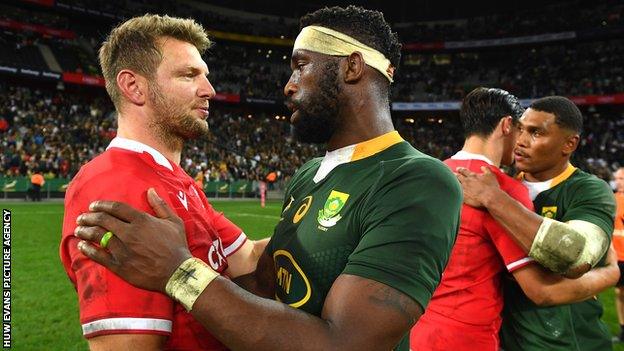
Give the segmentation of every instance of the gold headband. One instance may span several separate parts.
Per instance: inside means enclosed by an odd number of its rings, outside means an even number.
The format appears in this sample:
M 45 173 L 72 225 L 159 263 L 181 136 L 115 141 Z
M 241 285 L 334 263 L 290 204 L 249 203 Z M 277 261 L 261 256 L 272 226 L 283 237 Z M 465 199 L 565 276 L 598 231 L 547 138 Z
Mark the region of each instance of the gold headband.
M 347 56 L 356 51 L 361 53 L 365 63 L 383 74 L 392 84 L 393 80 L 394 68 L 386 57 L 380 52 L 370 47 L 347 35 L 328 28 L 317 26 L 308 26 L 303 28 L 297 37 L 294 44 L 293 50 L 302 49 L 334 56 Z

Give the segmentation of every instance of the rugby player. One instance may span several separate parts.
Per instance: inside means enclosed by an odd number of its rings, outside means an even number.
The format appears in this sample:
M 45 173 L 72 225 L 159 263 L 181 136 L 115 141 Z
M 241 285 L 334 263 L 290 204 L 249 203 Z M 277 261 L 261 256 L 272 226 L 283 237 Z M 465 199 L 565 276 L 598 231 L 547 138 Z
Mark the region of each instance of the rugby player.
M 564 97 L 552 96 L 535 100 L 519 119 L 519 133 L 514 150 L 516 168 L 521 171 L 518 177 L 528 189 L 534 206 L 534 213 L 500 189 L 493 173 L 487 168 L 482 168 L 483 174 L 478 174 L 466 169 L 459 169 L 458 178 L 462 184 L 466 203 L 476 207 L 483 206 L 516 240 L 528 254 L 553 271 L 571 277 L 578 277 L 593 267 L 604 263 L 613 230 L 615 210 L 614 196 L 606 182 L 573 166 L 570 162 L 570 157 L 578 146 L 583 123 L 583 116 L 573 102 Z M 547 307 L 538 306 L 525 294 L 517 282 L 506 280 L 501 341 L 504 350 L 605 350 L 611 348 L 611 338 L 606 326 L 600 319 L 603 311 L 601 303 L 596 299 L 561 306 Z
M 220 274 L 235 277 L 252 272 L 266 242 L 255 243 L 247 239 L 242 230 L 212 208 L 202 191 L 179 165 L 184 141 L 200 137 L 208 132 L 208 103 L 216 93 L 207 78 L 208 69 L 200 54 L 211 44 L 202 26 L 191 20 L 152 15 L 147 15 L 128 20 L 112 30 L 100 50 L 99 57 L 108 92 L 118 112 L 118 131 L 105 152 L 83 166 L 69 186 L 65 200 L 65 211 L 60 256 L 65 269 L 78 292 L 82 330 L 92 350 L 163 349 L 189 349 L 222 350 L 227 349 L 206 331 L 181 305 L 165 295 L 137 288 L 123 281 L 112 272 L 84 257 L 77 249 L 78 238 L 73 235 L 78 215 L 87 210 L 90 203 L 97 199 L 125 201 L 142 210 L 151 212 L 146 195 L 147 187 L 153 187 L 184 221 L 187 241 L 192 255 L 202 259 Z
M 422 313 L 439 281 L 457 234 L 461 204 L 461 190 L 452 172 L 439 161 L 417 151 L 394 131 L 390 114 L 389 91 L 400 56 L 400 44 L 380 12 L 350 6 L 321 9 L 301 19 L 302 28 L 295 42 L 291 62 L 292 74 L 284 90 L 289 107 L 293 110 L 291 120 L 299 140 L 327 144 L 327 152 L 324 157 L 309 161 L 296 172 L 287 189 L 281 218 L 255 272 L 236 282 L 264 298 L 249 293 L 191 256 L 186 247 L 181 222 L 153 191 L 148 192 L 161 220 L 118 202 L 97 202 L 90 207 L 94 212 L 80 216 L 76 235 L 99 243 L 103 235 L 102 226 L 115 234 L 106 250 L 84 242 L 79 246 L 83 253 L 139 287 L 164 292 L 184 304 L 201 323 L 230 349 L 253 350 L 408 350 L 409 330 Z
M 615 284 L 618 276 L 618 268 L 613 254 L 610 266 L 595 269 L 576 280 L 567 279 L 542 267 L 533 260 L 492 217 L 485 209 L 463 205 L 459 233 L 441 282 L 424 314 L 411 331 L 411 349 L 416 350 L 486 350 L 497 351 L 500 347 L 498 334 L 501 322 L 503 303 L 502 280 L 504 271 L 510 272 L 529 299 L 538 305 L 551 305 L 582 301 Z M 462 104 L 460 116 L 466 138 L 463 149 L 444 162 L 453 170 L 460 166 L 479 173 L 481 167 L 487 167 L 496 177 L 502 190 L 529 209 L 534 208 L 527 190 L 520 182 L 502 173 L 498 166 L 511 164 L 517 132 L 516 124 L 524 111 L 516 97 L 501 89 L 477 88 L 467 95 Z

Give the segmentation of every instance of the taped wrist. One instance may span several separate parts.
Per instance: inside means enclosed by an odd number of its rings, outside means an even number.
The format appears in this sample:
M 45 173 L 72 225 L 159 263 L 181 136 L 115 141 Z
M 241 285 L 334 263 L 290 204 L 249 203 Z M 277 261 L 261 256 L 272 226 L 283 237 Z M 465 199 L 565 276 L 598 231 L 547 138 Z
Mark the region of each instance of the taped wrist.
M 547 268 L 558 273 L 564 273 L 575 267 L 585 264 L 595 266 L 604 255 L 608 247 L 608 238 L 600 228 L 594 224 L 585 221 L 575 220 L 564 223 L 548 218 L 543 218 L 543 222 L 537 232 L 529 253 L 535 260 Z
M 184 306 L 187 311 L 191 311 L 192 307 L 199 296 L 203 291 L 219 274 L 200 259 L 194 257 L 186 260 L 179 266 L 170 278 L 166 285 L 166 293 L 175 300 Z

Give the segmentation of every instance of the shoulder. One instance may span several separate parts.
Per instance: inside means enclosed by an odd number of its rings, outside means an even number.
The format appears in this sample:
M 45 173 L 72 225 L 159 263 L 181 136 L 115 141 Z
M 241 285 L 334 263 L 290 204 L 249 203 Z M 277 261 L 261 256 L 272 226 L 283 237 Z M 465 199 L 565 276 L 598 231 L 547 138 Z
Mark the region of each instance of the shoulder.
M 434 206 L 442 206 L 449 209 L 460 208 L 462 199 L 462 190 L 455 176 L 446 165 L 439 160 L 412 149 L 416 152 L 409 152 L 399 157 L 386 159 L 378 163 L 377 180 L 372 184 L 367 203 L 377 206 L 406 206 L 419 207 L 429 205 Z
M 401 185 L 421 188 L 421 190 L 426 190 L 425 186 L 438 186 L 447 188 L 452 192 L 461 193 L 461 189 L 455 176 L 449 168 L 441 161 L 412 148 L 412 150 L 407 150 L 401 155 L 394 158 L 383 160 L 379 163 L 380 171 L 380 184 L 394 183 L 391 185 Z
M 503 190 L 510 196 L 516 200 L 521 202 L 526 207 L 532 207 L 532 201 L 530 198 L 528 190 L 519 180 L 515 179 L 510 176 L 499 170 L 498 171 L 497 176 L 501 189 Z
M 573 175 L 568 179 L 563 184 L 567 192 L 580 197 L 602 198 L 609 199 L 614 199 L 612 190 L 605 181 L 593 175 L 578 169 L 577 169 Z
M 155 182 L 158 180 L 158 175 L 153 170 L 137 153 L 132 152 L 108 150 L 82 166 L 78 173 L 70 183 L 66 197 L 70 199 L 75 196 L 84 196 L 89 194 L 102 196 L 103 195 L 112 195 L 120 193 L 129 194 L 145 190 L 148 185 L 156 186 Z

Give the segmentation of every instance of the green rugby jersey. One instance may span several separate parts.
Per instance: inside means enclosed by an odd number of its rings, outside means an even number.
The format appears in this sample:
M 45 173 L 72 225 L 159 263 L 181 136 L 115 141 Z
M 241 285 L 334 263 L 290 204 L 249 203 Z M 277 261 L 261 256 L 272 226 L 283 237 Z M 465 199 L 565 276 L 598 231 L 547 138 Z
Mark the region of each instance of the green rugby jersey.
M 439 282 L 456 238 L 462 199 L 461 189 L 455 177 L 443 163 L 418 151 L 402 139 L 396 131 L 365 142 L 330 152 L 325 157 L 312 160 L 302 166 L 294 176 L 286 192 L 282 216 L 267 248 L 274 259 L 276 272 L 276 299 L 320 317 L 327 293 L 339 274 L 351 274 L 381 282 L 408 295 L 425 308 Z M 409 350 L 409 332 L 395 349 Z
M 556 350 L 577 351 L 612 350 L 611 337 L 606 325 L 600 320 L 603 312 L 602 305 L 596 298 L 575 304 L 547 307 L 538 307 L 528 299 L 516 282 L 506 278 L 504 295 L 505 301 L 503 313 L 503 322 L 500 333 L 502 346 L 505 351 L 524 350 Z M 559 221 L 582 220 L 597 224 L 610 238 L 613 228 L 615 209 L 615 201 L 611 191 L 605 182 L 592 175 L 577 169 L 570 165 L 561 175 L 551 181 L 549 189 L 539 192 L 533 201 L 536 213 Z

